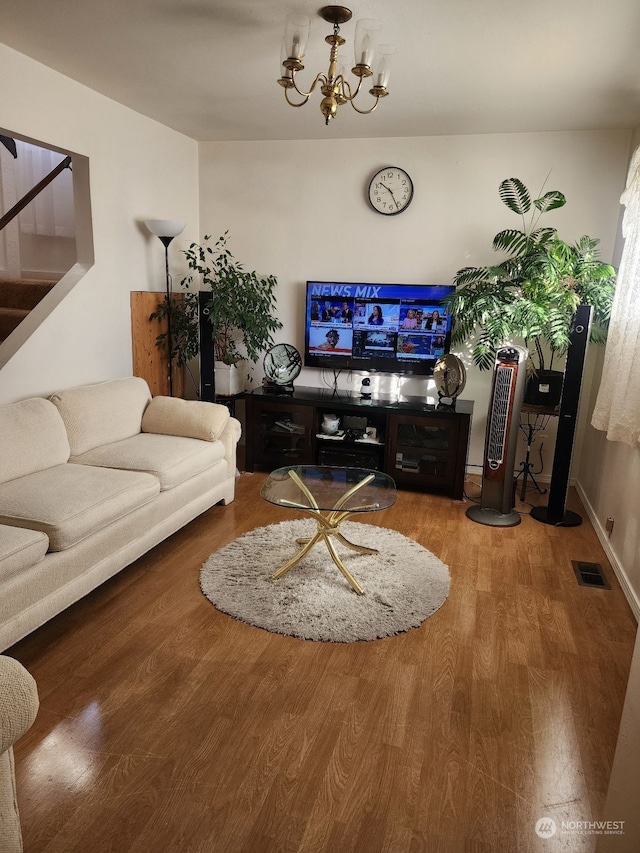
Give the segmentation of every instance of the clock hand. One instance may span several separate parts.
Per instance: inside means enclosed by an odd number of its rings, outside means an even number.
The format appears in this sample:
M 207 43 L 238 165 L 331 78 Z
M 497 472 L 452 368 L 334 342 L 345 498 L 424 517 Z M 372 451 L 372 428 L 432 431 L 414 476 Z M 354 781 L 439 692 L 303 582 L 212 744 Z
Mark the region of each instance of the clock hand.
M 393 191 L 386 185 L 380 181 L 380 185 L 388 191 L 391 195 L 394 203 L 397 209 L 399 209 L 399 205 L 395 198 Z

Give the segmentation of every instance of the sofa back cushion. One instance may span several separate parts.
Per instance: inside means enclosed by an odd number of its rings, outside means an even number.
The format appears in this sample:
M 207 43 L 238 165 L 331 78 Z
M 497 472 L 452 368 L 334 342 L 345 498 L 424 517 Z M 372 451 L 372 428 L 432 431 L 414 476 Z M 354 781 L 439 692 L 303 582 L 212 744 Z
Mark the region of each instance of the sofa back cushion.
M 68 389 L 57 393 L 48 398 L 56 405 L 67 431 L 72 457 L 80 455 L 99 446 L 129 438 L 141 431 L 142 416 L 151 396 L 148 385 L 143 379 L 136 376 Z
M 43 398 L 33 398 L 16 403 L 0 406 L 0 484 L 67 462 L 70 454 L 70 447 L 63 421 L 55 406 L 49 401 Z

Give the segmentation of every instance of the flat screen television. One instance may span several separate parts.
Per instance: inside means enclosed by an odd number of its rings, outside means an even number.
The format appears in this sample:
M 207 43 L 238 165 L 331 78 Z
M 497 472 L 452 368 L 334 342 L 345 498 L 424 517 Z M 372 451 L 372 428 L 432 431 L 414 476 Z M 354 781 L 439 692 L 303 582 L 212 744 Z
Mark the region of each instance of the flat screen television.
M 455 287 L 447 285 L 426 285 L 328 282 L 308 281 L 306 287 L 304 365 L 310 367 L 424 375 L 432 375 L 437 358 L 449 351 L 451 335 L 451 318 L 444 308 L 444 298 L 454 292 Z

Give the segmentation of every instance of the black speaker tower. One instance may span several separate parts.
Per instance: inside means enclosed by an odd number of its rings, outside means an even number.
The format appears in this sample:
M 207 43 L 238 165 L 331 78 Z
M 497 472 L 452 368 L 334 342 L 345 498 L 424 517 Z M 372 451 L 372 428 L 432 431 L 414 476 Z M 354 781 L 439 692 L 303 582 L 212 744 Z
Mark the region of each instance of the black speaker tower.
M 209 310 L 206 305 L 211 301 L 212 293 L 205 291 L 199 291 L 198 297 L 199 303 L 200 370 L 200 400 L 210 402 L 215 402 L 215 367 L 212 328 L 209 318 Z
M 582 304 L 575 313 L 570 333 L 570 344 L 568 348 L 553 463 L 548 505 L 533 507 L 530 514 L 534 519 L 550 525 L 567 527 L 580 525 L 583 521 L 579 514 L 566 509 L 566 502 L 568 493 L 573 446 L 576 427 L 587 346 L 589 341 L 593 308 Z

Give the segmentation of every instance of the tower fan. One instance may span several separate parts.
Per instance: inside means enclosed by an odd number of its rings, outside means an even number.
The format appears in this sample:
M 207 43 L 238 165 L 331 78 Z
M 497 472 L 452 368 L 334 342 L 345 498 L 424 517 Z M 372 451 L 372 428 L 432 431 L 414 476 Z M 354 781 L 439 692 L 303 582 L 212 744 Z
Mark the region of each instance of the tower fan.
M 482 524 L 501 527 L 510 527 L 521 523 L 520 515 L 513 510 L 514 480 L 514 467 L 520 411 L 524 396 L 526 372 L 525 363 L 528 353 L 522 347 L 504 346 L 497 351 L 495 360 L 491 395 L 488 413 L 483 466 L 483 483 L 480 503 L 468 509 L 466 515 L 472 520 Z

